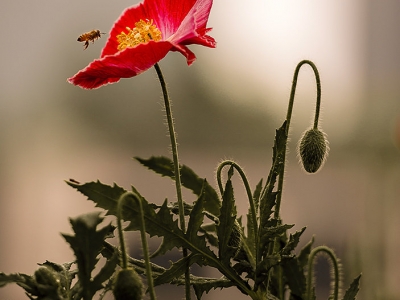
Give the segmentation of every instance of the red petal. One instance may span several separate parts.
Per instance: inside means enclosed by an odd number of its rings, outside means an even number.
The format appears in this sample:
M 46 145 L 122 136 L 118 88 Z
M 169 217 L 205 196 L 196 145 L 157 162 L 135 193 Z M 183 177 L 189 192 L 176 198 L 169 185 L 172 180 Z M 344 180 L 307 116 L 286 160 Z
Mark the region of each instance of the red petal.
M 215 47 L 215 40 L 205 34 L 212 29 L 206 29 L 207 23 L 211 7 L 212 7 L 213 0 L 197 0 L 182 22 L 180 26 L 174 35 L 172 39 L 171 39 L 173 43 L 179 43 L 187 45 L 190 44 L 198 44 L 210 47 Z
M 196 58 L 195 54 L 186 47 L 187 46 L 181 45 L 175 45 L 175 47 L 171 49 L 173 50 L 171 51 L 178 51 L 185 56 L 187 60 L 187 64 L 190 65 L 196 60 Z
M 137 21 L 151 19 L 161 32 L 163 40 L 166 40 L 177 31 L 185 17 L 193 7 L 197 0 L 144 0 L 143 3 L 138 4 L 126 9 L 115 23 L 112 29 L 111 29 L 109 38 L 101 54 L 101 57 L 108 55 L 114 54 L 118 52 L 117 48 L 118 44 L 116 36 L 122 32 L 126 32 L 126 27 L 134 28 Z M 205 0 L 209 2 L 213 0 Z
M 133 48 L 128 48 L 114 55 L 109 55 L 99 59 L 95 60 L 82 70 L 67 80 L 71 83 L 86 89 L 94 89 L 106 84 L 117 82 L 122 78 L 128 78 L 133 77 L 147 70 L 164 57 L 170 51 L 173 46 L 170 42 L 152 42 L 152 41 L 146 44 L 141 44 Z

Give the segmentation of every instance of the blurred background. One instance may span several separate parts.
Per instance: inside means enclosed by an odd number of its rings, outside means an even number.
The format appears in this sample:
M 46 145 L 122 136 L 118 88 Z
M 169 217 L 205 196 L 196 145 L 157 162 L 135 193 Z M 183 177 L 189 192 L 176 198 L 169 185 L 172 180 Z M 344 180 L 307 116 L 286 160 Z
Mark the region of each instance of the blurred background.
M 181 161 L 213 183 L 217 164 L 223 159 L 234 159 L 245 169 L 253 189 L 261 178 L 266 178 L 271 164 L 271 149 L 276 128 L 280 127 L 285 117 L 294 69 L 299 61 L 309 58 L 318 66 L 322 81 L 322 127 L 329 137 L 331 151 L 325 167 L 316 175 L 306 175 L 298 165 L 295 148 L 300 135 L 311 125 L 315 102 L 315 81 L 310 67 L 302 67 L 294 107 L 281 215 L 286 223 L 296 224 L 294 231 L 307 226 L 300 247 L 315 236 L 315 245 L 330 245 L 342 260 L 346 287 L 355 276 L 363 272 L 360 299 L 400 299 L 399 251 L 400 203 L 400 2 L 393 0 L 320 1 L 316 0 L 253 0 L 239 1 L 215 0 L 208 24 L 218 44 L 216 49 L 191 46 L 198 60 L 188 69 L 184 56 L 171 52 L 160 64 L 168 83 L 173 105 Z M 82 90 L 65 81 L 99 55 L 108 36 L 104 36 L 85 50 L 76 40 L 81 33 L 94 29 L 107 32 L 123 10 L 138 1 L 118 1 L 2 0 L 0 6 L 0 171 L 0 273 L 20 272 L 30 274 L 45 260 L 61 263 L 73 260 L 72 252 L 59 233 L 71 233 L 68 218 L 95 210 L 94 205 L 64 183 L 70 178 L 83 182 L 98 180 L 108 184 L 115 182 L 128 189 L 133 184 L 149 201 L 160 203 L 166 198 L 175 202 L 174 186 L 167 178 L 160 178 L 131 159 L 135 156 L 170 155 L 169 145 L 159 83 L 152 69 L 137 77 L 91 91 Z M 330 272 L 320 266 L 317 283 L 320 299 L 328 297 L 327 282 Z M 10 285 L 0 290 L 0 299 L 12 300 L 25 298 L 20 287 Z M 234 288 L 223 291 L 212 291 L 203 299 L 217 299 L 222 296 L 234 299 L 247 299 Z M 241 184 L 235 191 L 240 215 L 246 213 L 248 204 Z M 179 288 L 168 299 L 183 298 L 183 291 Z M 139 243 L 133 236 L 131 248 Z M 195 200 L 188 193 L 186 201 Z M 167 292 L 158 296 L 166 300 Z

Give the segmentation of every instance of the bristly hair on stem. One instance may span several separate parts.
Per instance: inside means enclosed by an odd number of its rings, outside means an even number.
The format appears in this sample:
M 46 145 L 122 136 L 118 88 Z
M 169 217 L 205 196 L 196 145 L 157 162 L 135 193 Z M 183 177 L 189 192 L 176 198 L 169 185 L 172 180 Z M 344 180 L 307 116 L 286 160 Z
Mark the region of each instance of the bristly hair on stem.
M 164 99 L 164 103 L 167 120 L 168 129 L 170 137 L 171 147 L 173 159 L 174 169 L 174 175 L 177 198 L 179 210 L 179 219 L 180 227 L 183 232 L 186 232 L 185 218 L 184 213 L 184 206 L 182 192 L 182 188 L 180 172 L 180 166 L 178 156 L 178 150 L 176 138 L 176 133 L 174 128 L 174 124 L 171 106 L 171 101 L 169 97 L 167 87 L 161 69 L 157 62 L 154 66 L 160 82 Z M 189 266 L 187 266 L 185 274 L 185 292 L 186 300 L 191 300 L 190 285 L 190 275 Z M 188 252 L 186 248 L 182 248 L 183 257 L 185 258 L 188 256 Z
M 313 70 L 315 76 L 317 93 L 316 100 L 316 104 L 314 120 L 313 128 L 318 130 L 318 125 L 320 112 L 321 102 L 321 82 L 318 70 L 316 66 L 312 61 L 308 60 L 302 60 L 297 66 L 294 73 L 288 107 L 287 111 L 286 122 L 286 127 L 285 131 L 286 135 L 285 147 L 285 151 L 283 154 L 283 163 L 279 177 L 278 186 L 278 190 L 279 192 L 277 196 L 275 214 L 274 213 L 275 218 L 279 219 L 279 215 L 282 195 L 284 178 L 285 167 L 286 159 L 287 139 L 289 132 L 292 114 L 293 107 L 298 78 L 299 72 L 303 65 L 308 64 Z
M 329 299 L 338 300 L 340 295 L 341 275 L 341 266 L 339 260 L 332 249 L 326 246 L 320 246 L 315 248 L 310 252 L 309 257 L 308 264 L 307 285 L 307 289 L 306 300 L 310 300 L 313 299 L 313 291 L 315 283 L 314 272 L 314 267 L 316 258 L 322 254 L 325 254 L 331 267 L 331 294 Z

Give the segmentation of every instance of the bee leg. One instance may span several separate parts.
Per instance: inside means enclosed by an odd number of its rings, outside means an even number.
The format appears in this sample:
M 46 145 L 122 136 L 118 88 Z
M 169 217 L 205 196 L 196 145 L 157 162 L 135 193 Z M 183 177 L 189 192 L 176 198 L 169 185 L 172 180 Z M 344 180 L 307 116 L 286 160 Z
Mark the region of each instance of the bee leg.
M 84 50 L 88 48 L 89 45 L 89 41 L 86 41 L 84 45 Z

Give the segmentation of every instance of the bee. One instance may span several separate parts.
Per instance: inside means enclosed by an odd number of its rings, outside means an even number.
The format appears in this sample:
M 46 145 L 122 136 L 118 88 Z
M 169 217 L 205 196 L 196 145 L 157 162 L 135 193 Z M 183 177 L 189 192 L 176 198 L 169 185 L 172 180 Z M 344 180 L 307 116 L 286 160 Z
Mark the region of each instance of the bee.
M 92 31 L 84 33 L 78 37 L 77 41 L 81 42 L 85 42 L 84 46 L 84 50 L 88 48 L 90 40 L 93 44 L 95 40 L 101 37 L 101 34 L 105 34 L 106 33 L 101 33 L 100 30 L 92 30 Z

